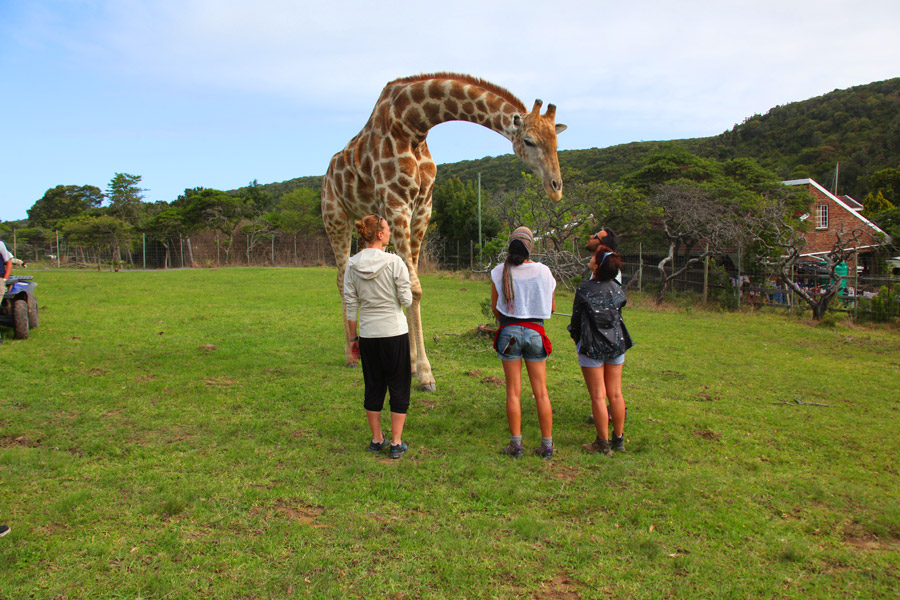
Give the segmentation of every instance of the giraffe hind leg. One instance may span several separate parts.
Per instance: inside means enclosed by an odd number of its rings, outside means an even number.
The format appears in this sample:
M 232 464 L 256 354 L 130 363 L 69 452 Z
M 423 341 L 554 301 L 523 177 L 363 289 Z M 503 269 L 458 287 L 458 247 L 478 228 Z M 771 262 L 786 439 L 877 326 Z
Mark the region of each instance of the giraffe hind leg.
M 331 194 L 323 193 L 323 219 L 326 231 L 333 250 L 336 264 L 338 270 L 336 282 L 341 300 L 341 309 L 344 334 L 344 345 L 345 363 L 347 367 L 354 368 L 358 366 L 358 360 L 352 355 L 348 340 L 356 334 L 350 331 L 349 322 L 346 317 L 343 299 L 343 282 L 347 264 L 350 255 L 352 235 L 352 220 L 340 206 Z

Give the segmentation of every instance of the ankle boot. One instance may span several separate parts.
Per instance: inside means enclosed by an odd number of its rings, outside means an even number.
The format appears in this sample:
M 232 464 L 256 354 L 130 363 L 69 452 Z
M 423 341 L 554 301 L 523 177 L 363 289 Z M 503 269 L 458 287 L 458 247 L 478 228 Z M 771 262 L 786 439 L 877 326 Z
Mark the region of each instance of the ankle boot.
M 607 440 L 603 440 L 598 437 L 592 444 L 582 444 L 584 449 L 589 452 L 596 452 L 608 457 L 613 456 L 613 453 L 610 446 L 610 442 Z

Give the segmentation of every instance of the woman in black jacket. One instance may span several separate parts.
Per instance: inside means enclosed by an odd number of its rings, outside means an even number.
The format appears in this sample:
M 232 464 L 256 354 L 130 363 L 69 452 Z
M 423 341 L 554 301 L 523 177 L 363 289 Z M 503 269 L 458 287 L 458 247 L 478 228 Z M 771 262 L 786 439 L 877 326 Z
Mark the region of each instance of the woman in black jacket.
M 625 291 L 615 279 L 622 262 L 620 255 L 607 246 L 600 245 L 588 264 L 593 274 L 591 279 L 581 284 L 576 291 L 569 331 L 576 344 L 581 368 L 591 399 L 593 416 L 597 437 L 593 443 L 582 445 L 586 450 L 612 456 L 613 450 L 624 451 L 625 406 L 621 382 L 625 353 L 633 344 L 621 315 L 621 309 L 626 303 Z M 609 396 L 613 427 L 613 437 L 609 439 L 609 418 L 606 401 Z

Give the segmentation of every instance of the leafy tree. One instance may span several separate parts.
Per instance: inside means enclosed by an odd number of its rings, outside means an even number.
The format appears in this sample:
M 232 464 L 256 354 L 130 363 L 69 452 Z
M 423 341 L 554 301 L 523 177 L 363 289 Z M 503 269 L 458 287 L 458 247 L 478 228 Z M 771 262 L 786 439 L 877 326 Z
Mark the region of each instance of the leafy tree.
M 164 269 L 168 269 L 169 264 L 170 246 L 174 238 L 183 234 L 185 230 L 184 214 L 182 209 L 162 203 L 148 209 L 149 214 L 143 223 L 142 230 L 161 243 L 165 249 Z
M 630 186 L 595 181 L 586 183 L 590 189 L 589 197 L 584 201 L 593 222 L 584 234 L 588 235 L 605 226 L 615 230 L 621 242 L 630 239 L 651 240 L 657 237 L 653 229 L 653 209 L 650 205 L 647 195 Z M 566 181 L 566 194 L 570 186 Z
M 874 195 L 870 192 L 863 201 L 864 211 L 865 215 L 871 215 L 883 212 L 894 208 L 894 205 L 885 198 L 881 189 Z
M 885 207 L 877 206 L 872 207 L 872 212 L 878 212 L 896 206 L 900 206 L 900 167 L 882 169 L 873 173 L 869 180 L 870 196 L 873 192 L 880 195 L 890 206 Z M 870 206 L 864 202 L 867 212 Z
M 323 232 L 323 224 L 321 216 L 321 208 L 320 193 L 308 188 L 298 188 L 283 195 L 276 205 L 275 210 L 267 214 L 267 220 L 280 230 L 293 235 L 303 234 L 309 236 Z
M 16 228 L 16 236 L 19 242 L 20 246 L 24 244 L 30 247 L 30 254 L 36 261 L 38 258 L 37 248 L 48 245 L 55 239 L 52 231 L 39 227 L 30 227 L 28 228 Z M 19 252 L 22 256 L 19 258 L 25 258 L 27 249 L 23 248 Z
M 309 236 L 323 233 L 324 227 L 321 215 L 321 207 L 320 192 L 309 188 L 299 187 L 283 195 L 276 205 L 275 210 L 265 216 L 266 221 L 274 228 L 289 234 L 293 236 L 294 257 L 297 258 L 297 236 L 301 234 Z
M 104 198 L 103 194 L 99 188 L 92 186 L 59 185 L 46 191 L 42 198 L 35 202 L 27 212 L 30 225 L 52 229 L 56 229 L 61 221 L 80 215 L 91 209 L 100 207 Z
M 114 261 L 118 262 L 120 258 L 120 248 L 130 240 L 133 229 L 129 224 L 110 215 L 80 215 L 61 223 L 63 234 L 70 244 L 83 247 L 91 247 L 95 249 L 98 257 L 103 246 L 109 246 Z M 98 261 L 98 270 L 100 266 Z
M 432 220 L 441 236 L 446 239 L 465 240 L 475 240 L 479 239 L 478 220 L 478 191 L 475 183 L 471 181 L 464 183 L 458 178 L 454 177 L 435 187 L 432 197 L 433 207 Z M 490 205 L 487 193 L 482 193 L 481 239 L 485 240 L 496 236 L 500 229 L 499 220 L 486 208 Z
M 106 196 L 110 203 L 107 211 L 113 216 L 134 226 L 138 225 L 142 214 L 144 193 L 145 189 L 139 187 L 141 176 L 124 173 L 116 173 L 107 186 Z
M 493 202 L 504 226 L 510 230 L 522 225 L 528 226 L 534 233 L 536 240 L 540 240 L 555 251 L 561 251 L 571 246 L 572 240 L 584 237 L 591 215 L 588 203 L 591 198 L 590 185 L 578 183 L 568 184 L 576 179 L 572 172 L 562 174 L 566 185 L 562 200 L 553 202 L 545 193 L 540 179 L 528 173 L 521 173 L 522 184 L 516 189 L 498 194 Z
M 225 262 L 229 262 L 236 227 L 244 216 L 245 202 L 243 198 L 235 197 L 221 191 L 207 188 L 197 188 L 187 191 L 172 204 L 183 210 L 183 218 L 188 230 L 197 230 L 205 228 L 212 229 L 223 234 L 226 238 L 222 243 L 225 250 Z
M 900 207 L 893 208 L 874 214 L 869 217 L 880 228 L 888 235 L 892 238 L 894 247 L 900 247 Z

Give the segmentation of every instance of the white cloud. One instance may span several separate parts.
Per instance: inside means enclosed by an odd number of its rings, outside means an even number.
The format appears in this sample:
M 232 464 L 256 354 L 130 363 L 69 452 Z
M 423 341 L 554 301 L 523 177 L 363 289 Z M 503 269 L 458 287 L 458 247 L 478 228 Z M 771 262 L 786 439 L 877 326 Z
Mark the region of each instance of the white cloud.
M 12 137 L 0 156 L 20 172 L 28 172 L 28 159 L 9 149 L 33 144 L 49 156 L 57 149 L 69 169 L 125 170 L 114 166 L 114 156 L 97 168 L 83 148 L 88 142 L 116 146 L 119 157 L 134 156 L 135 170 L 160 173 L 160 183 L 146 182 L 167 199 L 183 189 L 183 177 L 175 184 L 164 183 L 167 164 L 204 166 L 203 185 L 226 187 L 215 181 L 215 164 L 222 164 L 222 179 L 265 172 L 281 178 L 321 173 L 329 158 L 363 125 L 382 86 L 395 77 L 441 70 L 468 72 L 508 88 L 528 105 L 537 97 L 557 105 L 559 119 L 571 127 L 560 140 L 563 148 L 594 147 L 645 139 L 666 139 L 715 135 L 757 112 L 840 88 L 898 76 L 900 45 L 893 43 L 900 20 L 900 4 L 896 0 L 690 1 L 647 0 L 628 3 L 607 1 L 463 0 L 452 3 L 380 1 L 299 2 L 292 0 L 33 0 L 0 4 L 0 75 L 6 86 L 18 93 L 0 98 L 4 113 L 17 115 L 1 134 Z M 442 162 L 510 151 L 502 137 L 466 125 L 440 127 L 432 135 L 436 158 Z M 35 172 L 28 191 L 13 192 L 30 204 L 63 175 Z M 287 156 L 296 156 L 296 165 L 274 173 L 269 167 Z M 158 159 L 141 149 L 150 142 L 159 143 Z M 221 140 L 229 140 L 233 148 L 226 154 Z

